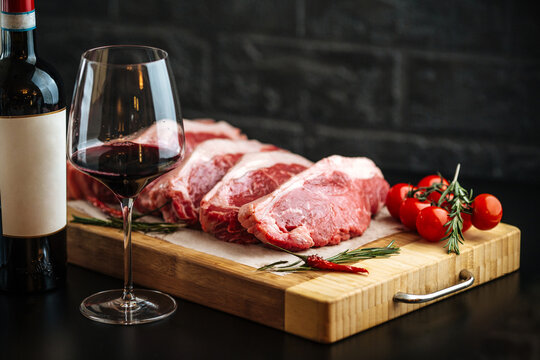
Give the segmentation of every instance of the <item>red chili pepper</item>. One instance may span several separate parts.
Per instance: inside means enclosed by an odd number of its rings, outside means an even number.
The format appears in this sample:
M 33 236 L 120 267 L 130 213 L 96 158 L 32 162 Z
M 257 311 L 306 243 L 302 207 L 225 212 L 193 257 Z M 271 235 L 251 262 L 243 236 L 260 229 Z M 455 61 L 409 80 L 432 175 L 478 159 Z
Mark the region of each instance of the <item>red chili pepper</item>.
M 319 256 L 315 255 L 309 255 L 305 261 L 308 266 L 319 269 L 324 270 L 337 271 L 341 272 L 356 273 L 369 273 L 367 269 L 348 265 L 344 265 L 331 262 L 324 259 Z
M 118 218 L 122 218 L 122 212 L 119 210 L 110 207 L 102 202 L 98 199 L 94 197 L 87 197 L 87 200 L 91 202 L 92 205 L 98 208 L 110 216 Z

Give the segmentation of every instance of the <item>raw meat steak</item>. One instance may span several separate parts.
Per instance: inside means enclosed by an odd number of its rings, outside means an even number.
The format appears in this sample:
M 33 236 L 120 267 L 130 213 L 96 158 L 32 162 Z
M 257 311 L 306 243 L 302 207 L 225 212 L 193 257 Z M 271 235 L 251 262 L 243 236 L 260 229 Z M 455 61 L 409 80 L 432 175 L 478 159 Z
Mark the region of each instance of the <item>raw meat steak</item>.
M 337 244 L 354 236 L 361 235 L 367 228 L 373 215 L 383 206 L 389 187 L 380 170 L 372 161 L 366 158 L 348 158 L 335 155 L 321 160 L 305 171 L 291 178 L 267 196 L 258 199 L 241 207 L 238 218 L 242 226 L 264 243 L 269 243 L 293 251 L 297 251 L 320 246 Z
M 240 129 L 233 126 L 224 121 L 219 121 L 217 122 L 211 119 L 204 119 L 190 120 L 184 119 L 185 141 L 185 146 L 186 156 L 192 152 L 196 146 L 206 140 L 222 138 L 223 139 L 233 139 L 244 140 L 248 138 L 242 133 Z
M 260 242 L 254 236 L 250 234 L 240 224 L 237 217 L 240 206 L 257 199 L 271 192 L 292 176 L 304 170 L 313 164 L 310 161 L 300 156 L 284 151 L 271 151 L 245 154 L 209 192 L 203 198 L 200 205 L 199 218 L 203 230 L 213 234 L 218 238 L 229 242 L 244 243 Z
M 234 139 L 246 139 L 245 135 L 241 133 L 241 130 L 223 121 L 217 122 L 211 119 L 198 119 L 192 120 L 184 119 L 185 147 L 185 157 L 187 157 L 199 143 L 211 139 L 221 138 Z M 112 192 L 101 183 L 87 175 L 78 171 L 68 160 L 67 165 L 67 179 L 68 199 L 83 199 L 87 200 L 95 198 L 104 203 L 116 203 L 117 201 Z M 150 144 L 157 142 L 156 132 L 158 131 L 156 126 L 152 126 L 137 137 L 134 141 Z M 167 142 L 175 140 L 166 138 L 161 141 Z
M 276 146 L 263 144 L 255 140 L 234 140 L 217 139 L 206 141 L 197 146 L 191 154 L 179 167 L 156 179 L 148 191 L 142 193 L 139 197 L 139 206 L 144 209 L 155 209 L 161 207 L 161 212 L 165 221 L 173 223 L 180 221 L 185 221 L 192 224 L 198 220 L 198 215 L 200 202 L 203 197 L 245 153 L 278 150 Z

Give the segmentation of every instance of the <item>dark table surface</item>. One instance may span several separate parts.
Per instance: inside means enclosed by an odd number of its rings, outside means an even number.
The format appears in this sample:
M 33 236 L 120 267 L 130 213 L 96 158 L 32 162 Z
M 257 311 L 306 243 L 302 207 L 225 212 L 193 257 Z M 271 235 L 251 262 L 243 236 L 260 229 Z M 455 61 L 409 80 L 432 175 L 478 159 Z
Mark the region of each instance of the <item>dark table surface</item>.
M 540 282 L 539 269 L 540 239 L 534 228 L 540 220 L 534 210 L 540 198 L 533 190 L 536 186 L 469 181 L 461 181 L 467 187 L 497 195 L 503 204 L 504 212 L 503 221 L 517 226 L 522 230 L 521 267 L 518 271 L 348 338 L 332 345 L 319 344 L 178 298 L 179 309 L 172 317 L 156 323 L 127 327 L 99 324 L 86 319 L 78 311 L 80 300 L 95 292 L 121 286 L 121 281 L 70 264 L 67 287 L 40 295 L 12 295 L 0 294 L 0 359 L 208 359 L 392 359 L 396 358 L 471 359 L 540 359 Z M 393 183 L 404 179 L 391 174 L 388 178 Z

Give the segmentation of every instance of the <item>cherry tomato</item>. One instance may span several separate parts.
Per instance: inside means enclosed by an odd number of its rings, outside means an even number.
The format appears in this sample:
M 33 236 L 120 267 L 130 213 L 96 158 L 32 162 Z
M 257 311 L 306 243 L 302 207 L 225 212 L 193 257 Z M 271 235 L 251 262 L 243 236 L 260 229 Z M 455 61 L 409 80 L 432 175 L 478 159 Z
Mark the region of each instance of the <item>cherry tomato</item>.
M 434 184 L 436 183 L 440 183 L 442 178 L 438 175 L 429 175 L 421 179 L 417 185 L 417 187 L 429 187 Z M 443 184 L 448 185 L 449 185 L 449 181 L 444 178 L 442 180 Z
M 429 187 L 436 183 L 440 183 L 441 181 L 441 176 L 437 175 L 429 175 L 421 179 L 417 185 L 418 188 L 423 187 Z M 437 204 L 441 196 L 441 194 L 437 192 L 432 192 L 432 193 L 428 195 L 428 200 L 429 200 L 433 203 Z M 442 182 L 444 185 L 441 189 L 441 191 L 444 191 L 449 184 L 448 180 L 444 178 L 442 178 Z
M 416 227 L 419 234 L 425 239 L 432 242 L 439 241 L 446 236 L 447 227 L 445 225 L 449 220 L 449 213 L 444 208 L 433 206 L 429 206 L 420 211 L 416 220 Z
M 471 215 L 466 213 L 463 213 L 462 211 L 461 215 L 463 222 L 462 229 L 462 233 L 465 233 L 472 225 L 471 219 Z
M 499 200 L 494 196 L 490 194 L 480 194 L 473 200 L 472 209 L 473 207 L 471 220 L 473 225 L 477 228 L 481 230 L 488 230 L 494 228 L 500 221 L 502 217 L 502 206 Z
M 409 184 L 402 183 L 398 183 L 391 187 L 387 195 L 386 200 L 386 205 L 391 215 L 395 218 L 399 220 L 400 218 L 399 214 L 401 205 L 405 199 L 408 192 L 414 188 Z
M 407 198 L 403 203 L 400 208 L 400 219 L 403 224 L 412 230 L 416 230 L 416 221 L 418 214 L 423 208 L 430 207 L 430 203 L 421 201 L 415 198 Z

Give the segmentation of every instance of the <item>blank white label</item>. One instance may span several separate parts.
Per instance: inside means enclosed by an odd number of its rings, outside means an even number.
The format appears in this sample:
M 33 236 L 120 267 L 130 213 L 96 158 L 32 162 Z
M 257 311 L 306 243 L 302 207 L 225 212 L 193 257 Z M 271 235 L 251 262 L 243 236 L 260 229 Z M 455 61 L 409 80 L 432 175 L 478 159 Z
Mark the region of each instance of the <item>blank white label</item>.
M 67 225 L 66 190 L 66 112 L 64 108 L 63 110 L 48 114 L 24 117 L 0 117 L 0 192 L 2 212 L 2 229 L 4 235 L 16 237 L 37 237 L 47 235 L 59 231 Z

